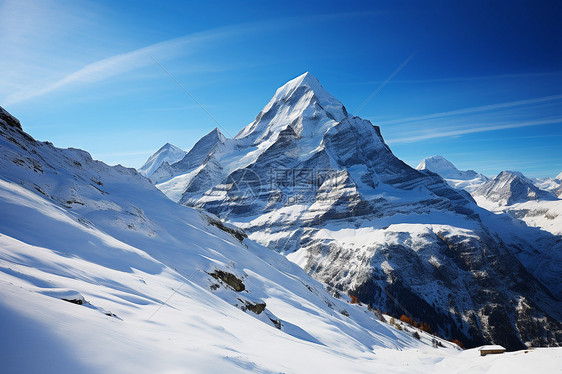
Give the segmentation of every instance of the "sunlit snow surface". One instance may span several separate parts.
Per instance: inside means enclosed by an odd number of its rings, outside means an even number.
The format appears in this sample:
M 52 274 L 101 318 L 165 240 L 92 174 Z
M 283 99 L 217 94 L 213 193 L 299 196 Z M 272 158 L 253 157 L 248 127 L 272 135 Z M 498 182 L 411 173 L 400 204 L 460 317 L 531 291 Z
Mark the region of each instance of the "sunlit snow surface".
M 152 237 L 120 229 L 113 230 L 114 238 L 95 228 L 78 224 L 76 215 L 13 183 L 1 181 L 0 206 L 3 212 L 10 212 L 9 220 L 2 214 L 0 242 L 0 312 L 3 328 L 0 366 L 3 372 L 59 372 L 76 370 L 87 373 L 108 372 L 302 372 L 414 372 L 468 370 L 472 372 L 513 372 L 527 367 L 544 372 L 557 369 L 562 359 L 562 349 L 544 349 L 480 358 L 476 350 L 460 352 L 444 341 L 447 348 L 432 349 L 429 336 L 423 333 L 421 342 L 379 321 L 365 308 L 334 299 L 324 292 L 320 285 L 282 257 L 247 240 L 242 245 L 228 234 L 204 224 L 197 213 L 189 209 L 163 204 L 152 191 L 146 191 L 145 198 L 152 194 L 156 205 L 162 205 L 162 216 L 174 212 L 178 218 L 176 226 L 170 228 L 171 219 L 160 222 L 169 227 Z M 214 292 L 209 287 L 213 280 L 204 272 L 219 267 L 242 276 L 249 292 L 239 294 L 224 287 Z M 268 306 L 262 317 L 233 307 L 237 297 L 265 301 Z M 79 295 L 89 304 L 77 305 L 61 300 Z M 282 320 L 283 328 L 279 330 L 268 323 L 266 316 Z M 142 207 L 153 214 L 151 203 Z M 136 242 L 137 247 L 127 246 L 126 241 Z M 350 314 L 349 318 L 339 313 L 344 309 Z
M 2 339 L 0 345 L 0 371 L 7 373 L 29 372 L 58 373 L 76 371 L 84 373 L 275 372 L 403 372 L 452 371 L 466 369 L 474 372 L 492 370 L 513 372 L 512 368 L 547 371 L 560 367 L 561 350 L 538 350 L 506 354 L 501 357 L 478 358 L 475 350 L 462 352 L 443 340 L 444 348 L 432 348 L 430 335 L 421 332 L 421 341 L 411 337 L 412 329 L 401 331 L 379 320 L 363 306 L 347 304 L 348 298 L 335 299 L 296 265 L 279 255 L 246 239 L 242 242 L 230 234 L 208 223 L 212 217 L 172 202 L 135 171 L 94 161 L 83 151 L 58 149 L 49 144 L 37 142 L 3 119 L 0 140 L 0 317 L 2 323 Z M 218 269 L 233 274 L 244 282 L 246 290 L 238 293 L 209 275 Z M 244 304 L 266 302 L 266 309 L 260 314 L 242 310 Z

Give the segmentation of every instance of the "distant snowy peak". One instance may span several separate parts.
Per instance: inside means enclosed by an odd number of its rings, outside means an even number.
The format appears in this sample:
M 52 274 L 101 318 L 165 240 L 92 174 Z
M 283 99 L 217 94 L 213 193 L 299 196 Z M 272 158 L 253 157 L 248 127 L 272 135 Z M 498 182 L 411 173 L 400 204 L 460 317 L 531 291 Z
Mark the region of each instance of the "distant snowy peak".
M 561 182 L 562 184 L 562 172 L 558 174 L 555 178 L 557 180 Z
M 554 192 L 559 188 L 562 186 L 562 180 L 557 179 L 558 177 L 554 178 L 550 177 L 546 177 L 544 178 L 529 178 L 535 186 L 542 190 L 553 192 Z
M 278 88 L 274 96 L 258 115 L 253 122 L 240 131 L 235 139 L 245 139 L 250 145 L 274 140 L 284 130 L 293 130 L 297 137 L 310 137 L 321 136 L 332 126 L 346 118 L 348 114 L 343 104 L 322 87 L 318 80 L 311 74 L 307 72 Z
M 478 173 L 472 170 L 465 171 L 461 171 L 456 168 L 453 164 L 442 156 L 438 155 L 426 158 L 415 168 L 418 170 L 429 170 L 440 175 L 440 176 L 444 178 L 457 179 L 465 179 L 463 180 L 473 179 L 477 177 Z
M 524 176 L 521 172 L 513 171 L 502 171 L 498 176 L 481 186 L 474 192 L 474 196 L 481 196 L 486 198 L 487 200 L 505 205 L 510 205 L 515 203 L 533 200 L 556 200 L 556 196 L 550 192 L 542 190 L 535 186 L 532 181 Z
M 438 155 L 426 158 L 415 168 L 418 170 L 428 170 L 437 174 L 447 181 L 449 185 L 457 189 L 463 189 L 470 193 L 474 192 L 481 185 L 489 180 L 489 178 L 473 170 L 461 171 L 456 168 L 453 164 L 442 156 Z
M 144 165 L 138 169 L 139 173 L 149 178 L 164 162 L 170 163 L 170 164 L 178 161 L 182 159 L 187 153 L 181 149 L 169 143 L 167 143 L 153 154 L 148 159 Z
M 224 144 L 226 140 L 225 136 L 221 133 L 219 129 L 216 128 L 199 140 L 187 154 L 180 160 L 172 166 L 180 171 L 180 170 L 188 170 L 202 165 L 205 160 L 218 144 Z
M 158 183 L 194 169 L 204 164 L 207 159 L 214 151 L 218 145 L 225 144 L 226 140 L 227 140 L 217 127 L 198 141 L 189 152 L 183 154 L 183 156 L 173 162 L 166 162 L 161 164 L 153 173 L 151 179 L 154 183 Z

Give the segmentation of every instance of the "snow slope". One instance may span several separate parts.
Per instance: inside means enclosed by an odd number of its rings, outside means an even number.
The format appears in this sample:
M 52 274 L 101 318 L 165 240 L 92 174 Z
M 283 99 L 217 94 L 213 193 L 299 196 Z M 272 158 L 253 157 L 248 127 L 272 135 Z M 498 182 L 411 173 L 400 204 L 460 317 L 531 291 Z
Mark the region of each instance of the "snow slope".
M 95 161 L 83 150 L 54 148 L 50 143 L 37 142 L 22 131 L 19 123 L 2 109 L 0 113 L 0 312 L 4 326 L 0 350 L 0 371 L 13 373 L 37 371 L 48 373 L 79 371 L 87 373 L 174 372 L 370 372 L 374 371 L 423 372 L 434 366 L 444 371 L 473 359 L 450 343 L 440 340 L 444 348 L 431 348 L 431 336 L 422 332 L 420 341 L 412 337 L 413 329 L 404 326 L 402 332 L 380 320 L 363 306 L 347 304 L 348 297 L 334 298 L 316 281 L 284 257 L 245 238 L 242 232 L 191 208 L 180 206 L 168 199 L 147 180 L 132 170 Z M 482 360 L 481 369 L 486 370 L 492 363 Z M 546 356 L 539 352 L 530 365 Z M 558 358 L 549 353 L 551 363 Z
M 225 139 L 215 142 L 201 163 L 157 185 L 167 195 L 182 204 L 202 208 L 246 230 L 250 238 L 288 257 L 316 278 L 346 293 L 353 293 L 362 301 L 398 315 L 405 311 L 435 327 L 439 333 L 474 346 L 487 342 L 501 344 L 512 350 L 529 345 L 557 345 L 562 344 L 560 302 L 554 295 L 562 295 L 562 286 L 558 280 L 562 274 L 562 243 L 551 234 L 526 226 L 506 215 L 498 216 L 478 207 L 466 191 L 451 188 L 442 178 L 430 171 L 413 169 L 393 155 L 383 139 L 379 128 L 365 120 L 349 114 L 341 102 L 328 93 L 311 73 L 305 73 L 282 86 L 254 120 L 233 139 Z
M 167 143 L 149 157 L 145 164 L 138 169 L 139 173 L 146 177 L 150 178 L 155 171 L 164 163 L 171 164 L 176 162 L 182 159 L 187 153 L 179 148 L 169 143 Z
M 470 193 L 477 189 L 481 185 L 489 180 L 487 177 L 473 170 L 463 171 L 458 170 L 453 164 L 442 156 L 438 155 L 423 159 L 416 168 L 418 170 L 429 170 L 439 175 L 451 186 L 458 189 L 463 189 Z

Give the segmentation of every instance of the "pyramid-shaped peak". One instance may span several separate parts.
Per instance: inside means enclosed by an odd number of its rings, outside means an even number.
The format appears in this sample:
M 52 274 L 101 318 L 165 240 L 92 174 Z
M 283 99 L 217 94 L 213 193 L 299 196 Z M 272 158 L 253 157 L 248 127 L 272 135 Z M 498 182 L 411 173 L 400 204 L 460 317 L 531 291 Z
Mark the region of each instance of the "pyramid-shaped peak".
M 205 139 L 214 141 L 215 142 L 223 142 L 227 139 L 226 138 L 219 129 L 220 128 L 216 127 L 215 128 L 202 138 L 201 140 Z
M 161 150 L 169 149 L 173 149 L 178 148 L 178 149 L 180 148 L 168 142 L 164 144 L 160 149 Z
M 286 85 L 290 85 L 291 84 L 298 87 L 301 86 L 307 86 L 313 89 L 316 88 L 321 88 L 323 89 L 320 83 L 317 78 L 307 71 L 307 72 L 288 82 Z
M 237 134 L 236 139 L 246 138 L 249 142 L 258 142 L 268 139 L 275 139 L 272 135 L 276 136 L 286 128 L 288 124 L 293 124 L 293 130 L 300 136 L 322 136 L 330 127 L 348 117 L 348 113 L 342 103 L 324 89 L 318 80 L 311 73 L 307 72 L 286 83 L 277 90 L 274 96 L 258 115 L 254 121 Z
M 285 99 L 289 97 L 294 93 L 301 88 L 305 91 L 311 90 L 318 99 L 341 105 L 341 103 L 327 91 L 324 88 L 316 77 L 309 72 L 305 72 L 305 73 L 289 81 L 279 88 L 278 88 L 272 101 L 275 101 Z

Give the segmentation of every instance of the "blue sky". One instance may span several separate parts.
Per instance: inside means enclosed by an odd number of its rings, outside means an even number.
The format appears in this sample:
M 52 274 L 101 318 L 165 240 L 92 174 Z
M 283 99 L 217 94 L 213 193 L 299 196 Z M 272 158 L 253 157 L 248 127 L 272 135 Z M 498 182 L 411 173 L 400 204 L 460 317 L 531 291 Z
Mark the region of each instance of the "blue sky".
M 0 104 L 22 121 L 25 130 L 38 139 L 52 141 L 56 146 L 83 148 L 106 163 L 137 167 L 166 141 L 188 150 L 199 138 L 217 126 L 155 62 L 155 58 L 220 123 L 226 135 L 234 136 L 242 127 L 251 122 L 279 86 L 308 70 L 352 112 L 380 126 L 383 135 L 396 155 L 414 167 L 423 157 L 441 154 L 463 169 L 471 168 L 492 176 L 503 170 L 519 170 L 532 177 L 553 176 L 562 171 L 562 4 L 556 1 L 388 2 L 233 2 L 69 1 L 49 0 L 42 1 L 0 0 Z

